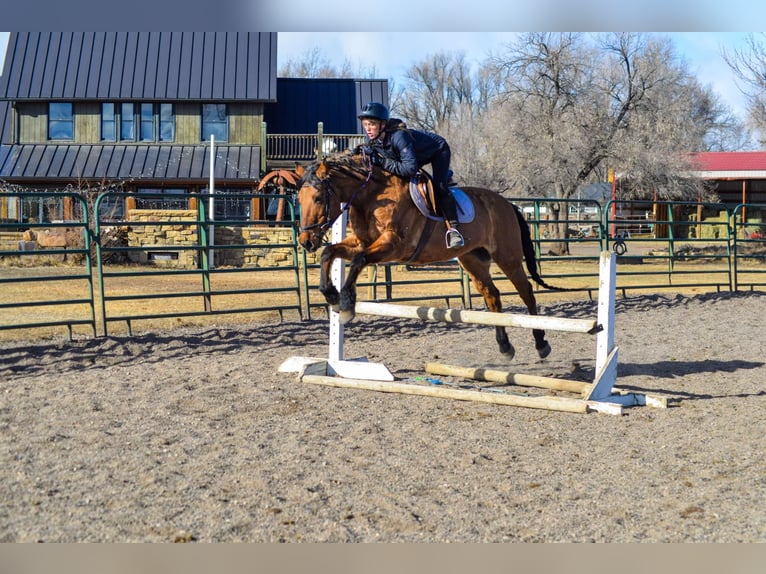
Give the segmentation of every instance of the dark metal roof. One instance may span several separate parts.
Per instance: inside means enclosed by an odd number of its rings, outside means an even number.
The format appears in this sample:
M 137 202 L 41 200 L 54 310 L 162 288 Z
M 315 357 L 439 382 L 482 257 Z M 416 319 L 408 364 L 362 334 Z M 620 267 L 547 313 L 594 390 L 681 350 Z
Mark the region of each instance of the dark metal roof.
M 26 181 L 45 180 L 67 181 L 80 179 L 93 180 L 122 180 L 126 181 L 159 179 L 167 181 L 180 180 L 209 180 L 209 146 L 199 145 L 29 145 L 0 145 L 0 179 L 10 183 Z M 214 178 L 218 181 L 257 181 L 260 177 L 261 146 L 216 146 Z
M 55 100 L 104 99 L 121 100 L 139 99 L 162 100 L 275 101 L 276 94 L 277 32 L 248 33 L 238 32 L 13 32 L 10 36 L 3 73 L 0 79 L 0 100 Z
M 388 81 L 380 79 L 316 78 L 277 78 L 278 103 L 268 103 L 264 105 L 264 119 L 268 124 L 269 133 L 278 134 L 301 133 L 316 133 L 318 121 L 322 121 L 325 133 L 344 134 L 364 133 L 357 117 L 364 104 L 374 100 L 388 105 Z

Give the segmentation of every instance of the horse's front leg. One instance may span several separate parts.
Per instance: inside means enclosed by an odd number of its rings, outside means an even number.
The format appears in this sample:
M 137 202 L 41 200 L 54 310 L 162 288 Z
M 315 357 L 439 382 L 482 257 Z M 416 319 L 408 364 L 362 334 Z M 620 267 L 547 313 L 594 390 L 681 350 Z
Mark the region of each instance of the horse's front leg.
M 341 323 L 345 324 L 352 320 L 355 316 L 355 306 L 357 295 L 356 286 L 356 282 L 362 269 L 368 265 L 367 259 L 364 250 L 351 258 L 347 273 L 346 279 L 340 292 L 339 301 L 339 313 Z
M 364 247 L 353 237 L 348 237 L 339 243 L 327 245 L 322 252 L 320 263 L 320 274 L 319 289 L 333 310 L 338 311 L 338 306 L 341 300 L 341 297 L 337 287 L 331 280 L 331 272 L 334 261 L 339 258 L 349 260 Z M 347 280 L 341 290 L 346 290 Z
M 351 257 L 345 282 L 340 292 L 339 311 L 341 323 L 347 323 L 355 317 L 355 306 L 357 294 L 356 283 L 362 270 L 369 265 L 388 261 L 391 254 L 393 245 L 389 236 L 385 233 L 369 246 L 361 249 Z

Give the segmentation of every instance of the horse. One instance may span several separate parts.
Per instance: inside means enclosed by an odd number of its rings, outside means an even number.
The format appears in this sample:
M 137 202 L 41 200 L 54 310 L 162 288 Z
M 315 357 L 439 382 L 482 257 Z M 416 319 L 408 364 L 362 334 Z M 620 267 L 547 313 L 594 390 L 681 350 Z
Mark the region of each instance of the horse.
M 495 191 L 478 187 L 460 187 L 473 204 L 474 217 L 471 222 L 459 224 L 465 243 L 463 247 L 448 249 L 443 233 L 433 233 L 436 218 L 425 216 L 416 206 L 409 192 L 410 181 L 385 171 L 371 162 L 369 157 L 355 150 L 347 150 L 304 166 L 296 165 L 296 172 L 301 179 L 298 183 L 298 201 L 300 208 L 299 244 L 311 254 L 322 246 L 325 234 L 341 215 L 342 209 L 347 209 L 352 233 L 338 243 L 326 245 L 321 255 L 319 289 L 332 309 L 338 312 L 341 323 L 347 323 L 355 317 L 356 282 L 363 268 L 369 265 L 392 262 L 416 265 L 447 261 L 456 258 L 482 296 L 489 311 L 502 312 L 500 294 L 491 277 L 490 267 L 493 260 L 513 285 L 532 316 L 538 314 L 535 295 L 522 264 L 524 260 L 531 277 L 539 285 L 552 290 L 563 290 L 547 284 L 539 275 L 534 247 L 528 224 L 519 208 Z M 349 262 L 346 279 L 340 290 L 329 280 L 332 264 L 337 257 Z M 496 340 L 501 353 L 513 359 L 515 351 L 503 326 L 496 328 Z M 542 329 L 533 329 L 536 350 L 541 358 L 547 357 L 552 350 Z

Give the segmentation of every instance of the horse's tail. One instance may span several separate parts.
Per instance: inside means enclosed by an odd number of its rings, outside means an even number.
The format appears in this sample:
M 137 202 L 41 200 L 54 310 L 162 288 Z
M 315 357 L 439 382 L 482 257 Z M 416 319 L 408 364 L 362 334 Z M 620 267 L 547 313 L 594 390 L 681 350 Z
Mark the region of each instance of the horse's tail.
M 519 224 L 522 242 L 522 247 L 527 269 L 533 280 L 539 285 L 548 289 L 559 291 L 565 291 L 569 289 L 549 285 L 543 280 L 538 271 L 537 266 L 537 259 L 529 225 L 522 212 L 516 205 L 513 205 Z

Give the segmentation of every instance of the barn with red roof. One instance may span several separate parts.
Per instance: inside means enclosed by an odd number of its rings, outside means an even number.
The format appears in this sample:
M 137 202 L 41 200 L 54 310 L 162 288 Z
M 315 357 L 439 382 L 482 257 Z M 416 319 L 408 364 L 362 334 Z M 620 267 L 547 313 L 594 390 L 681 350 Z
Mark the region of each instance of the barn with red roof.
M 746 152 L 707 152 L 692 154 L 698 169 L 693 175 L 703 178 L 712 184 L 722 203 L 729 205 L 735 205 L 743 203 L 766 203 L 766 151 L 750 151 Z

